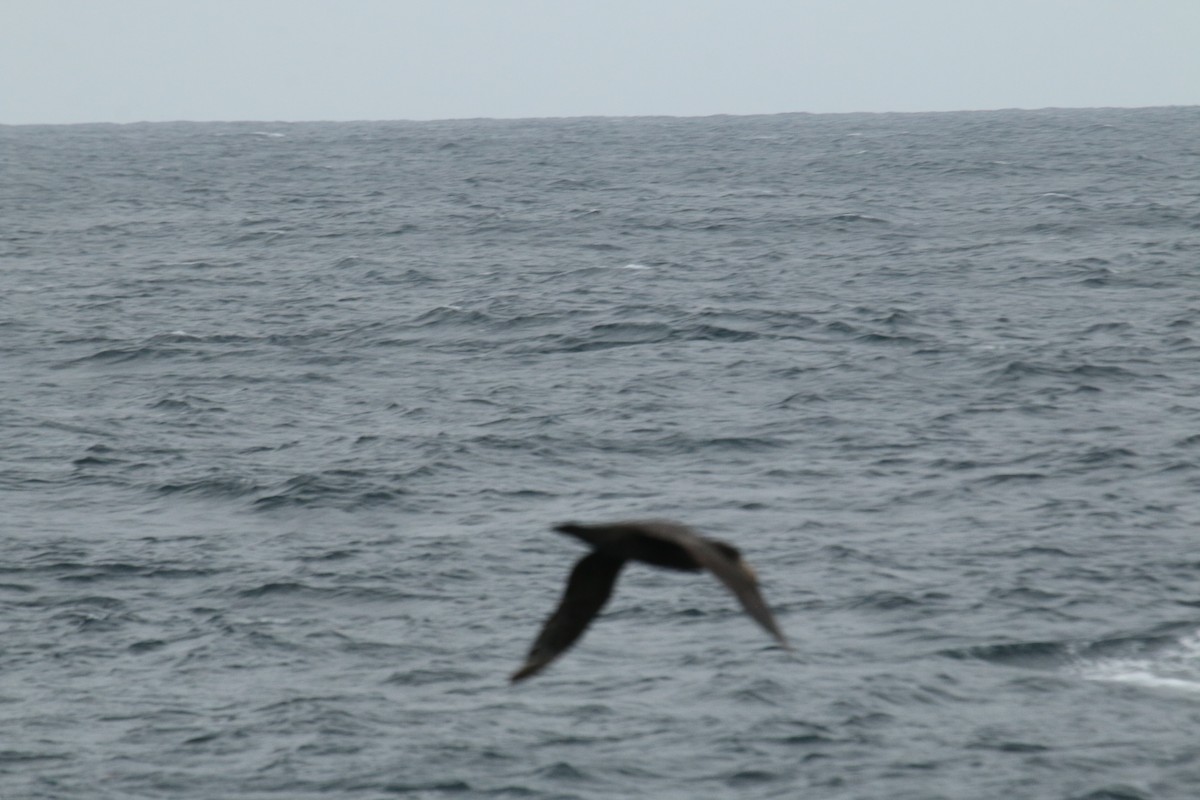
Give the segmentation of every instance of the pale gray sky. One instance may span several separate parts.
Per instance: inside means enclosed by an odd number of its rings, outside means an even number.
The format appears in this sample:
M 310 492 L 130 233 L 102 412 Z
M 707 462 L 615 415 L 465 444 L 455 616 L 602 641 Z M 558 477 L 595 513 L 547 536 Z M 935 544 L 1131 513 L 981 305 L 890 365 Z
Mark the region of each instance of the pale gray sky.
M 322 120 L 615 115 L 948 110 L 1003 108 L 1200 105 L 1200 0 L 488 0 L 0 0 L 0 124 L 162 120 Z

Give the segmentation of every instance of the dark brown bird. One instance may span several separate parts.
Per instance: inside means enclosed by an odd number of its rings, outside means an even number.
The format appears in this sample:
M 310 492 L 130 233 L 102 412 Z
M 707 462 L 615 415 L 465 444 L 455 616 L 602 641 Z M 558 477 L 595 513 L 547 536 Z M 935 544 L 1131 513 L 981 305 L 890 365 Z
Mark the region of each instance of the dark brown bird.
M 531 648 L 524 665 L 510 677 L 513 682 L 521 681 L 537 673 L 561 655 L 577 641 L 608 600 L 620 571 L 627 561 L 638 561 L 660 567 L 691 572 L 709 570 L 736 596 L 747 613 L 786 648 L 791 649 L 758 591 L 756 575 L 735 547 L 724 542 L 700 536 L 685 525 L 667 520 L 634 521 L 590 525 L 568 522 L 554 526 L 556 531 L 574 536 L 591 545 L 593 551 L 578 561 L 571 573 L 559 606 L 547 621 Z

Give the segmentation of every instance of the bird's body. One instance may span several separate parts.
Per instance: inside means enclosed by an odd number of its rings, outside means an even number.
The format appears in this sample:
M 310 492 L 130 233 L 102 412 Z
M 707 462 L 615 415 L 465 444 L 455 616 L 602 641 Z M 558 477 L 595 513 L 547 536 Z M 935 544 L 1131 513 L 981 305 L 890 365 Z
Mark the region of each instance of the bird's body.
M 512 677 L 513 683 L 528 678 L 548 665 L 576 642 L 608 600 L 621 569 L 627 561 L 637 561 L 664 568 L 693 572 L 709 570 L 735 595 L 749 614 L 786 648 L 787 642 L 758 591 L 756 576 L 735 547 L 724 542 L 700 536 L 680 523 L 664 520 L 634 521 L 592 525 L 565 523 L 555 526 L 555 530 L 581 539 L 592 547 L 592 552 L 580 559 L 573 569 L 558 608 L 547 621 L 531 649 L 525 663 Z

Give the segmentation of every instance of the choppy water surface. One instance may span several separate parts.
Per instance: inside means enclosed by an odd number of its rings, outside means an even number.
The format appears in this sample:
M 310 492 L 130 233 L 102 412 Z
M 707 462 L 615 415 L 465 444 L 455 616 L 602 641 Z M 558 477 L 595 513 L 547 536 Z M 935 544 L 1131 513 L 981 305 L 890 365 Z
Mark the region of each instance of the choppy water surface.
M 324 124 L 186 124 L 0 128 L 0 503 L 0 603 L 0 796 L 7 798 L 854 798 L 1194 799 L 1200 789 L 1200 216 L 1200 108 L 936 114 Z M 574 651 L 543 675 L 512 689 L 505 682 L 556 600 L 579 547 L 547 530 L 554 520 L 674 516 L 742 547 L 797 652 L 776 649 L 712 579 L 629 568 L 603 618 Z

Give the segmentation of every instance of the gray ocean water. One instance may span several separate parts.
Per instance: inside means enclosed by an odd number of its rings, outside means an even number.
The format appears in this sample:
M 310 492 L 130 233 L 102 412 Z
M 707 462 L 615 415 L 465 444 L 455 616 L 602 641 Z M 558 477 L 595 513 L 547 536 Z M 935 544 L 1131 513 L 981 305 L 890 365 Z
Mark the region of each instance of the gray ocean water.
M 1200 779 L 1200 108 L 915 114 L 364 123 L 228 123 L 0 128 L 0 798 L 24 798 L 706 798 L 1195 800 Z M 712 578 L 630 567 L 604 615 L 569 655 L 526 684 L 508 684 L 582 549 L 548 525 L 643 516 L 678 518 L 743 549 L 796 652 L 776 648 Z

